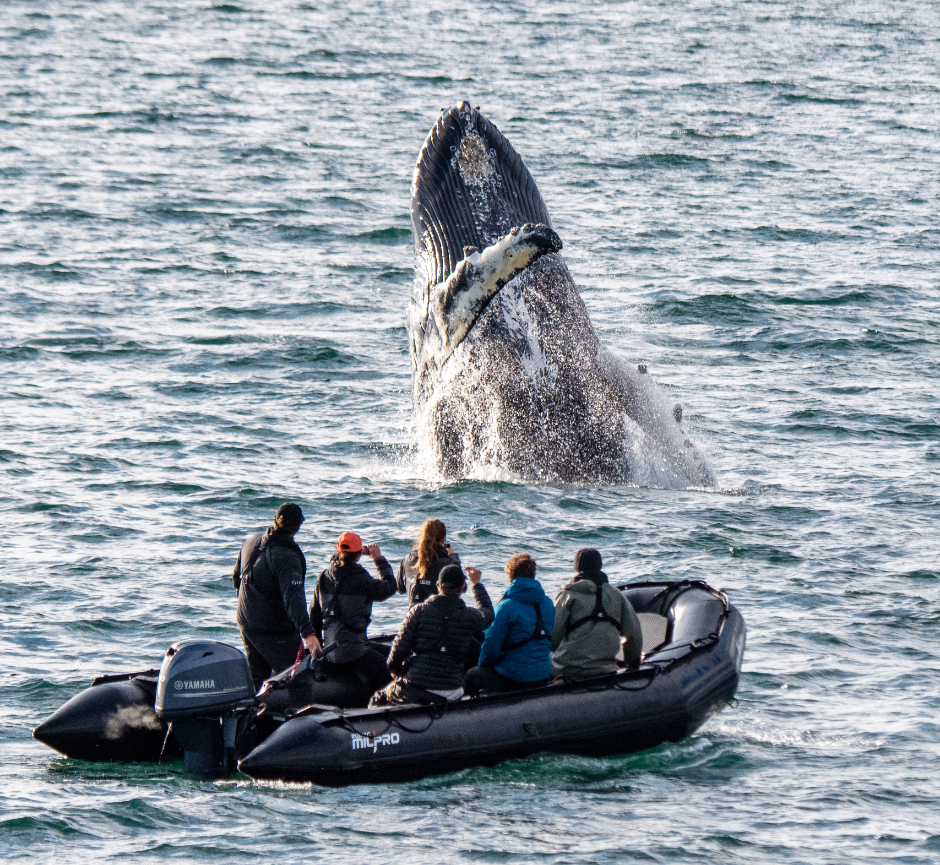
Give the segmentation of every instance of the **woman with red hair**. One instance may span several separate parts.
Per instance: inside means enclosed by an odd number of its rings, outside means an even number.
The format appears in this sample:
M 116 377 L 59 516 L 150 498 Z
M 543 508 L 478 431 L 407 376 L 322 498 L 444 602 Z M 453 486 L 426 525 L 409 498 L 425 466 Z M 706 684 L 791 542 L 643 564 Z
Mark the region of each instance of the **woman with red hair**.
M 423 524 L 420 535 L 412 550 L 402 561 L 398 570 L 397 583 L 399 594 L 408 594 L 410 607 L 422 603 L 437 592 L 438 576 L 443 568 L 451 564 L 460 565 L 460 559 L 451 546 L 446 543 L 446 528 L 443 522 L 437 519 L 429 519 Z

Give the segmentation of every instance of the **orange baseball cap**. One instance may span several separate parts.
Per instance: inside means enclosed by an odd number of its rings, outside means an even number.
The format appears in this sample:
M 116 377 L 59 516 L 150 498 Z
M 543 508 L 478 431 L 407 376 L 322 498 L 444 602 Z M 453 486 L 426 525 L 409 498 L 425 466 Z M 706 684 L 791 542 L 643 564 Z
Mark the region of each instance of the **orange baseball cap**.
M 337 544 L 337 549 L 343 551 L 358 552 L 362 550 L 362 542 L 360 536 L 351 532 L 345 532 L 339 536 Z

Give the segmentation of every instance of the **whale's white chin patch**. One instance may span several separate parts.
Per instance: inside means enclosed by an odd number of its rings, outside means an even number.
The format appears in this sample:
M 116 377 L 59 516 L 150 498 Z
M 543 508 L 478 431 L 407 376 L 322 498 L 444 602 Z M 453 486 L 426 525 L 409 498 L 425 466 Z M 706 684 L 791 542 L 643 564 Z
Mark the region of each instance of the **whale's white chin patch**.
M 543 255 L 560 249 L 560 241 L 551 229 L 540 225 L 517 228 L 481 252 L 470 249 L 447 279 L 430 289 L 426 320 L 422 329 L 421 355 L 424 363 L 440 369 L 464 339 L 487 305 L 503 286 Z

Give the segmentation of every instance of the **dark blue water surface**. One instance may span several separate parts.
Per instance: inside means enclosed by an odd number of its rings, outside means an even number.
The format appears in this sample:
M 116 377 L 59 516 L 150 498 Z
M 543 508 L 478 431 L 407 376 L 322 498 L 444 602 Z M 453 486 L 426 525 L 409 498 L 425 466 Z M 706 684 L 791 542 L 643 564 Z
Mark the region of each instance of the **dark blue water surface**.
M 940 4 L 933 2 L 381 2 L 359 6 L 333 2 L 12 2 L 0 4 L 0 602 L 0 854 L 6 861 L 270 862 L 825 862 L 940 862 L 940 406 L 940 76 Z M 179 767 L 72 763 L 31 739 L 30 729 L 99 673 L 153 666 L 177 637 L 196 634 L 237 643 L 230 572 L 239 544 L 289 498 L 310 515 L 299 538 L 316 574 L 341 530 L 357 530 L 397 561 L 427 516 L 444 518 L 455 546 L 498 594 L 508 553 L 530 550 L 550 592 L 565 582 L 577 547 L 599 546 L 613 579 L 699 577 L 726 589 L 750 627 L 739 701 L 685 742 L 606 760 L 547 756 L 405 784 L 334 790 L 184 779 Z M 720 479 L 719 490 L 532 486 L 499 475 L 443 484 L 415 463 L 404 313 L 412 279 L 409 182 L 418 151 L 440 108 L 465 99 L 480 106 L 518 148 L 538 182 L 603 343 L 649 371 L 676 402 Z M 374 631 L 395 629 L 406 607 L 400 596 L 376 608 Z

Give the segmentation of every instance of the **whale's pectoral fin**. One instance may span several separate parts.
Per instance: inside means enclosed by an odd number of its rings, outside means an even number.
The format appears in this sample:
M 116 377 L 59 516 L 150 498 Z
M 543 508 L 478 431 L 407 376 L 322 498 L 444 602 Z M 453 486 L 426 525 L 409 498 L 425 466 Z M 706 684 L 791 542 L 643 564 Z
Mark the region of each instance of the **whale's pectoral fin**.
M 527 225 L 515 228 L 481 253 L 468 249 L 464 258 L 458 263 L 449 277 L 431 290 L 424 350 L 435 354 L 438 369 L 459 345 L 488 304 L 504 285 L 544 255 L 560 251 L 562 243 L 557 234 L 545 224 Z
M 416 165 L 412 188 L 412 222 L 416 256 L 421 262 L 422 278 L 431 286 L 444 282 L 456 268 L 468 245 L 483 249 L 495 243 L 513 228 L 527 223 L 551 226 L 548 210 L 523 160 L 504 136 L 478 110 L 464 102 L 443 113 L 429 134 Z

